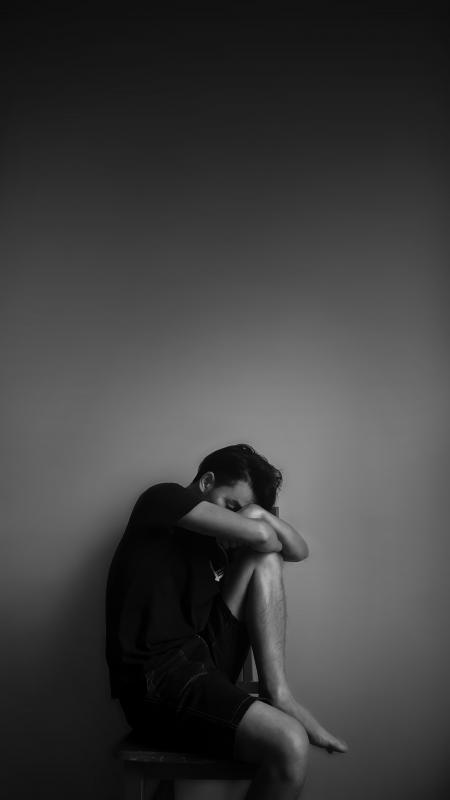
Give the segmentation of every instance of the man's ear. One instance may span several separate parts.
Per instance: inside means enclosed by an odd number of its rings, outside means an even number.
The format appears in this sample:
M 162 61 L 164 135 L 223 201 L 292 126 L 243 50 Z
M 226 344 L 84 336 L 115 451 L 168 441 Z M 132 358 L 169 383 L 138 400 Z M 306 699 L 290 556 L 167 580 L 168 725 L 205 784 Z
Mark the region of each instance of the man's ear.
M 199 486 L 202 492 L 205 493 L 209 492 L 213 488 L 215 484 L 215 476 L 212 471 L 208 471 L 202 475 L 199 481 Z

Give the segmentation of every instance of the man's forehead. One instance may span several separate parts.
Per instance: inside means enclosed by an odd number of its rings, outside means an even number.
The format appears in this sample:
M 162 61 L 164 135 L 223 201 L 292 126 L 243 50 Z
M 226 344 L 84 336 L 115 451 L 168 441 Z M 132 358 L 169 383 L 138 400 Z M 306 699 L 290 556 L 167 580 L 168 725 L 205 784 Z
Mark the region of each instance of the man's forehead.
M 243 506 L 256 502 L 254 496 L 251 486 L 245 481 L 238 481 L 233 485 L 227 488 L 227 493 L 229 493 L 229 496 L 238 501 L 242 507 Z

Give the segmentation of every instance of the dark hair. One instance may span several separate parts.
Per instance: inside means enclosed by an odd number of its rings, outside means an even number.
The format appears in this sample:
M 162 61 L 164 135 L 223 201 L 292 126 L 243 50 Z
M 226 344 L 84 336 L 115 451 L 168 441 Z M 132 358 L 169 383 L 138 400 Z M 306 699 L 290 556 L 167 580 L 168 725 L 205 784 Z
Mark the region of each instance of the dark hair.
M 259 454 L 250 446 L 246 444 L 238 444 L 225 447 L 211 453 L 202 460 L 194 480 L 199 480 L 204 473 L 210 471 L 214 472 L 217 486 L 230 486 L 240 480 L 247 481 L 251 487 L 257 503 L 267 510 L 271 509 L 275 502 L 276 496 L 282 482 L 282 474 L 277 468 L 271 465 L 265 457 Z

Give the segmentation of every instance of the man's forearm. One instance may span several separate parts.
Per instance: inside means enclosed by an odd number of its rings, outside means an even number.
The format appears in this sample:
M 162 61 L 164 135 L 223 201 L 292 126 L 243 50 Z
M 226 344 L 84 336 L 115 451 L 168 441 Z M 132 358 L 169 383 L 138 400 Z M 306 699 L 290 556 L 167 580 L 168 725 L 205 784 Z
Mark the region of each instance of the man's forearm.
M 309 549 L 307 544 L 299 532 L 294 529 L 290 524 L 262 508 L 262 518 L 269 523 L 277 535 L 282 545 L 281 555 L 285 561 L 299 561 L 305 559 L 309 553 Z

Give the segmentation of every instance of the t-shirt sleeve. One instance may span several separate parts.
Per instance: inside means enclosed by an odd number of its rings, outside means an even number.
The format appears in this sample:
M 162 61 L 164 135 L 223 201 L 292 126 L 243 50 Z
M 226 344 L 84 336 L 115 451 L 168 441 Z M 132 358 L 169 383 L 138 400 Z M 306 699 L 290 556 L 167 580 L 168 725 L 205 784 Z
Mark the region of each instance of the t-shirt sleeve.
M 134 525 L 150 528 L 158 527 L 173 526 L 186 514 L 200 502 L 205 499 L 200 489 L 195 486 L 184 487 L 176 483 L 161 483 L 147 489 L 139 498 L 133 511 L 130 522 Z

